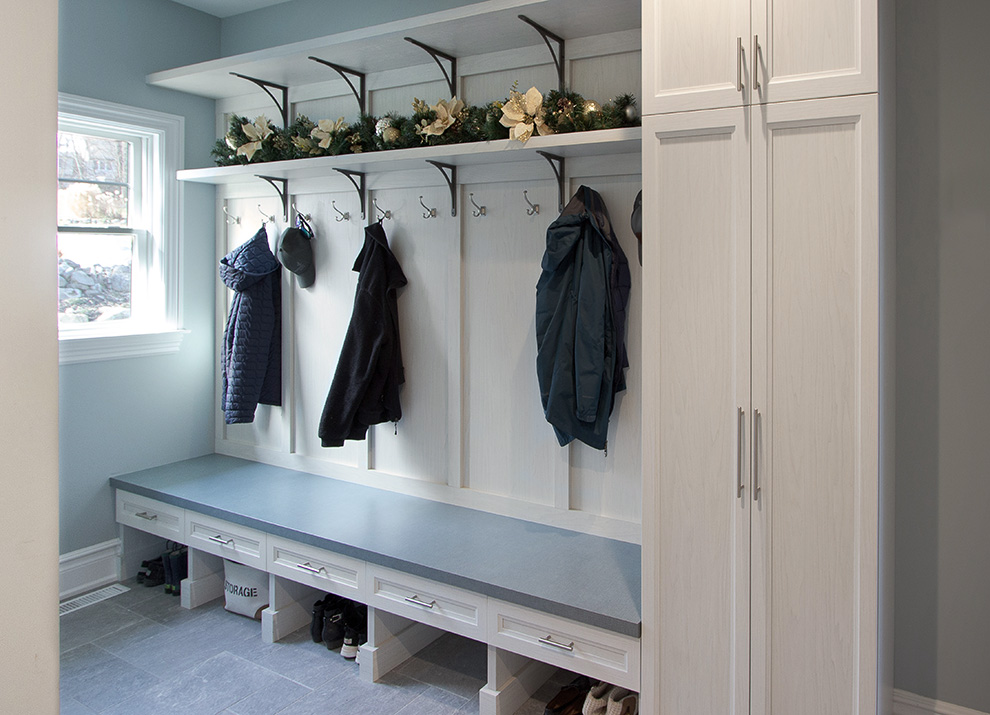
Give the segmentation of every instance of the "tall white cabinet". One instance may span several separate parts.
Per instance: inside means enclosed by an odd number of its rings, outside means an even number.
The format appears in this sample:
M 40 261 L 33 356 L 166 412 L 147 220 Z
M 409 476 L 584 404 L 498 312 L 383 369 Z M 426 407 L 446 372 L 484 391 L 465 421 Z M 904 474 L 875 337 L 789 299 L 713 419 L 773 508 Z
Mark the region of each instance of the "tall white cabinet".
M 647 115 L 643 122 L 644 238 L 643 712 L 659 715 L 863 715 L 889 712 L 889 640 L 882 618 L 886 609 L 887 525 L 890 475 L 885 475 L 888 433 L 884 338 L 893 325 L 885 306 L 888 229 L 881 213 L 885 159 L 881 156 L 877 2 L 870 0 L 772 0 L 750 3 L 647 0 L 644 6 L 644 90 Z M 739 55 L 723 50 L 730 37 Z M 757 44 L 758 67 L 750 65 Z

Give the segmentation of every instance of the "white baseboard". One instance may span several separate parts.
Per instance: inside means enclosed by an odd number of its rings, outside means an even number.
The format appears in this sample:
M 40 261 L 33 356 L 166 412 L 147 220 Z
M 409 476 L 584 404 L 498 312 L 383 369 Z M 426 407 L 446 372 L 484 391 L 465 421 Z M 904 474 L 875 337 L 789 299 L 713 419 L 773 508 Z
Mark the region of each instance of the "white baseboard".
M 118 581 L 120 576 L 121 543 L 119 539 L 114 539 L 59 556 L 60 601 Z
M 893 711 L 895 715 L 988 715 L 987 713 L 921 696 L 905 691 L 895 689 L 893 697 L 894 706 Z

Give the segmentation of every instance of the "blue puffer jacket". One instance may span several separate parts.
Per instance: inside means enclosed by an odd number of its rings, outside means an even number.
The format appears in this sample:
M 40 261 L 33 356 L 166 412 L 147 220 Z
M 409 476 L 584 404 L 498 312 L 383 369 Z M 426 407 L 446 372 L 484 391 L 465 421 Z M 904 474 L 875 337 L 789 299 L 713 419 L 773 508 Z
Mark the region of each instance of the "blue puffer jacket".
M 598 450 L 607 446 L 608 421 L 614 404 L 615 394 L 625 389 L 624 370 L 628 365 L 625 343 L 626 310 L 631 284 L 628 263 L 612 229 L 607 209 L 600 194 L 583 185 L 548 230 L 536 305 L 537 372 L 546 419 L 552 424 L 561 447 L 576 438 Z
M 266 232 L 263 226 L 253 238 L 229 253 L 220 262 L 220 275 L 223 281 L 234 293 L 225 330 L 221 358 L 222 382 L 222 406 L 227 424 L 253 422 L 257 404 L 281 405 L 281 298 L 280 267 L 269 246 Z

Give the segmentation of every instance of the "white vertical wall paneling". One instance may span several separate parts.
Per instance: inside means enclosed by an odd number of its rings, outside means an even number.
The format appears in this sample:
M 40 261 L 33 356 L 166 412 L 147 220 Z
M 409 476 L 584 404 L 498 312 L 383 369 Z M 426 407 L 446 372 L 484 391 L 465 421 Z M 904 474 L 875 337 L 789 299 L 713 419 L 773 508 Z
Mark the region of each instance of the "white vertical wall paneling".
M 642 272 L 639 264 L 637 242 L 629 223 L 634 199 L 641 186 L 641 176 L 635 175 L 603 178 L 571 176 L 571 195 L 584 183 L 600 193 L 608 207 L 613 228 L 629 263 L 632 288 L 627 308 L 626 343 L 630 366 L 626 371 L 626 390 L 617 395 L 609 425 L 608 456 L 575 441 L 570 450 L 569 491 L 569 508 L 638 523 L 641 515 L 641 424 L 642 362 L 656 356 L 643 356 L 641 348 L 642 289 Z
M 429 73 L 424 74 L 421 83 L 413 85 L 392 88 L 380 89 L 369 92 L 369 113 L 380 116 L 390 113 L 395 113 L 406 116 L 412 116 L 412 100 L 417 97 L 429 104 L 434 104 L 440 99 L 450 99 L 449 89 L 438 67 L 434 65 Z
M 333 121 L 342 116 L 349 123 L 358 120 L 359 108 L 357 100 L 351 92 L 346 94 L 305 101 L 300 101 L 292 103 L 292 115 L 289 122 L 303 114 L 315 122 L 321 119 L 329 119 Z M 274 104 L 271 109 L 274 111 Z
M 352 269 L 363 242 L 363 224 L 360 217 L 360 202 L 355 191 L 346 191 L 321 194 L 309 194 L 294 197 L 300 211 L 311 215 L 316 238 L 313 244 L 316 278 L 312 287 L 300 289 L 293 275 L 289 289 L 295 296 L 296 320 L 291 339 L 295 347 L 293 391 L 295 395 L 296 452 L 304 456 L 344 466 L 361 467 L 362 453 L 366 462 L 366 444 L 347 441 L 342 448 L 322 448 L 318 433 L 319 422 L 352 312 L 357 275 Z M 335 221 L 338 216 L 330 202 L 351 217 L 346 221 Z
M 447 311 L 458 307 L 447 305 L 447 255 L 457 250 L 458 219 L 450 215 L 450 197 L 447 188 L 434 186 L 371 192 L 382 208 L 391 211 L 393 218 L 382 223 L 391 247 L 409 283 L 399 292 L 398 305 L 402 354 L 406 381 L 401 392 L 402 418 L 394 430 L 391 424 L 375 427 L 373 469 L 391 474 L 424 481 L 446 483 L 448 425 L 447 364 Z M 422 193 L 425 205 L 437 209 L 437 218 L 424 219 L 419 199 Z M 375 217 L 373 205 L 369 210 Z
M 557 75 L 548 53 L 545 64 L 468 76 L 461 78 L 464 96 L 468 102 L 479 105 L 506 98 L 515 83 L 518 90 L 525 93 L 531 86 L 537 86 L 542 91 L 557 88 Z
M 570 76 L 567 85 L 586 98 L 603 103 L 621 94 L 630 93 L 640 100 L 642 84 L 640 76 L 641 54 L 637 51 L 611 55 L 604 57 L 579 59 L 568 62 Z
M 487 217 L 465 219 L 463 245 L 463 359 L 465 380 L 463 437 L 466 471 L 464 485 L 471 489 L 547 505 L 554 504 L 554 462 L 562 451 L 543 415 L 536 372 L 535 293 L 545 241 L 546 227 L 556 213 L 556 187 L 549 182 L 508 182 L 465 186 L 487 210 Z M 541 205 L 541 213 L 528 217 L 522 191 L 527 189 L 530 200 Z

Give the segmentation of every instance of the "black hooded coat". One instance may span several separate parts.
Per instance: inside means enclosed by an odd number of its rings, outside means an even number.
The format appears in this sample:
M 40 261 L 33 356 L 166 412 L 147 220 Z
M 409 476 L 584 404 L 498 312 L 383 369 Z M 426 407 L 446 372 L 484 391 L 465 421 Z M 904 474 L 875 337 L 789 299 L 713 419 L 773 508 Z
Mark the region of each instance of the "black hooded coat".
M 378 222 L 365 229 L 365 243 L 352 269 L 359 274 L 352 314 L 319 425 L 319 435 L 323 447 L 341 447 L 345 440 L 363 440 L 369 426 L 389 421 L 396 422 L 402 417 L 398 390 L 404 382 L 397 307 L 397 290 L 408 283 L 397 260 L 391 251 L 382 224 Z

